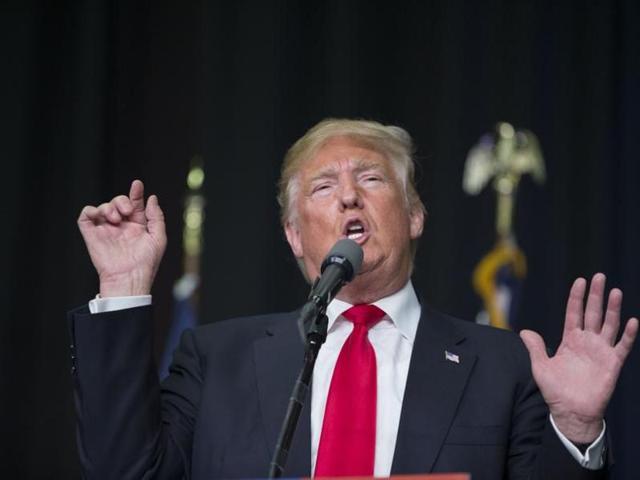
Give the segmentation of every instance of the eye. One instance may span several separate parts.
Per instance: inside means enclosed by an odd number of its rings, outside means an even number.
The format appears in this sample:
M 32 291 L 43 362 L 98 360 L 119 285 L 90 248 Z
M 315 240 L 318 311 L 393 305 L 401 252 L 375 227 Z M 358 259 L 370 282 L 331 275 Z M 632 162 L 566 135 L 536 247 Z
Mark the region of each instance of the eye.
M 322 183 L 317 185 L 312 188 L 312 193 L 313 195 L 317 194 L 321 195 L 326 194 L 331 190 L 332 186 L 330 183 Z
M 367 184 L 378 183 L 376 182 L 381 182 L 382 180 L 381 176 L 374 174 L 366 174 L 362 179 L 363 182 Z

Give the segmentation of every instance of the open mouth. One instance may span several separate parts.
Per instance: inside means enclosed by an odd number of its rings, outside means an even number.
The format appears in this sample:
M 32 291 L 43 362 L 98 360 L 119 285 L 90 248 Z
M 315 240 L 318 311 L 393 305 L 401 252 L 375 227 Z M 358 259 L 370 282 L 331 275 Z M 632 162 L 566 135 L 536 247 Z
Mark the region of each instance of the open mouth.
M 362 221 L 356 219 L 348 222 L 345 227 L 343 233 L 345 237 L 357 242 L 358 243 L 362 243 L 367 239 L 368 233 L 366 226 Z

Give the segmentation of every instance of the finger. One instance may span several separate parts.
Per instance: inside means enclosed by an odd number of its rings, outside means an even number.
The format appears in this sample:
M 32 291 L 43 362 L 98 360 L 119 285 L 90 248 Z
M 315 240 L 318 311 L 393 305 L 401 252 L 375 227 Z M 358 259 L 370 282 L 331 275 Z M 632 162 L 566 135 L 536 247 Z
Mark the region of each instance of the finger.
M 609 344 L 614 346 L 620 325 L 620 314 L 623 294 L 621 290 L 614 288 L 610 292 L 604 321 L 601 332 L 603 337 Z
M 147 219 L 147 228 L 149 232 L 160 244 L 163 248 L 166 243 L 166 237 L 164 215 L 162 210 L 159 205 L 158 199 L 156 195 L 151 195 L 148 200 L 145 212 Z
M 121 215 L 122 216 L 129 216 L 133 211 L 133 205 L 129 197 L 125 195 L 119 195 L 113 199 L 111 203 L 115 206 Z
M 588 296 L 584 316 L 584 329 L 590 331 L 599 333 L 601 331 L 602 323 L 602 311 L 606 278 L 604 274 L 600 273 L 596 273 L 592 278 Z
M 88 205 L 83 208 L 78 218 L 78 224 L 81 224 L 87 222 L 95 223 L 99 219 L 100 215 L 99 211 L 98 211 L 97 207 Z
M 617 345 L 615 346 L 615 350 L 620 354 L 623 360 L 624 360 L 631 350 L 638 333 L 639 326 L 639 322 L 637 318 L 631 318 L 627 323 L 621 338 Z
M 531 359 L 532 366 L 541 364 L 549 359 L 546 349 L 545 342 L 539 334 L 530 330 L 521 330 L 520 336 L 528 351 Z
M 92 223 L 97 225 L 109 222 L 111 222 L 110 216 L 112 208 L 109 203 L 104 203 L 97 207 L 91 206 L 85 206 L 82 211 L 78 219 L 78 224 L 82 225 L 88 223 L 86 222 Z
M 145 208 L 144 201 L 144 185 L 142 181 L 137 179 L 132 182 L 130 189 L 129 196 L 134 212 L 144 212 Z
M 571 288 L 567 303 L 564 330 L 564 334 L 573 329 L 582 329 L 583 325 L 583 300 L 586 287 L 586 280 L 583 278 L 577 278 L 574 282 Z
M 109 202 L 108 203 L 104 203 L 97 207 L 100 215 L 107 221 L 114 224 L 119 224 L 121 220 L 121 216 L 116 207 Z

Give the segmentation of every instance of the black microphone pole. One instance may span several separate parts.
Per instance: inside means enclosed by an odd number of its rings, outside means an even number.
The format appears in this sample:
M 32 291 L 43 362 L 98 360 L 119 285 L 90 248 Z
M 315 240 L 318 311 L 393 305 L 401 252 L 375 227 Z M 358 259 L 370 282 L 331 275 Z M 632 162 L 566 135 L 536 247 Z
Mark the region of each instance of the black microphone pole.
M 294 434 L 298 424 L 300 415 L 306 400 L 313 371 L 319 350 L 326 338 L 328 319 L 324 313 L 320 313 L 319 317 L 314 323 L 315 327 L 313 332 L 309 331 L 303 366 L 294 386 L 289 402 L 285 417 L 270 467 L 268 478 L 279 478 L 283 475 Z
M 313 285 L 307 302 L 301 310 L 298 321 L 306 346 L 303 366 L 294 386 L 280 433 L 270 466 L 268 478 L 278 478 L 283 475 L 289 452 L 302 409 L 306 400 L 313 371 L 319 350 L 326 339 L 328 319 L 325 313 L 327 305 L 343 285 L 353 278 L 361 266 L 363 253 L 361 247 L 351 240 L 344 239 L 339 241 L 331 250 L 322 264 L 321 275 Z

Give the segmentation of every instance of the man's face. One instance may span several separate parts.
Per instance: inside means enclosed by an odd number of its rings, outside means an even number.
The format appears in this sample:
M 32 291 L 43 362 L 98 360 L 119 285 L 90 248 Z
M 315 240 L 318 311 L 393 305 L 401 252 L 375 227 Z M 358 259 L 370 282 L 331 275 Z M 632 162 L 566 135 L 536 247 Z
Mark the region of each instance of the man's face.
M 341 238 L 351 238 L 363 247 L 364 258 L 359 277 L 374 279 L 375 285 L 388 286 L 391 290 L 401 288 L 408 279 L 411 269 L 411 240 L 419 237 L 422 232 L 424 217 L 420 207 L 409 212 L 403 187 L 390 161 L 383 155 L 351 139 L 344 137 L 336 137 L 328 141 L 302 168 L 297 177 L 298 187 L 297 195 L 294 199 L 292 220 L 285 225 L 286 236 L 295 256 L 303 261 L 309 278 L 313 281 L 320 273 L 320 265 L 331 247 Z M 365 281 L 363 287 L 371 288 L 370 282 Z

